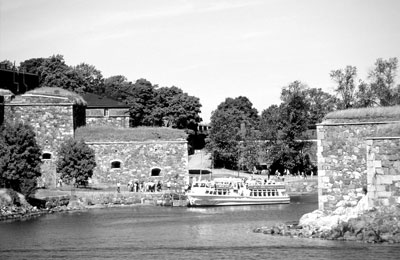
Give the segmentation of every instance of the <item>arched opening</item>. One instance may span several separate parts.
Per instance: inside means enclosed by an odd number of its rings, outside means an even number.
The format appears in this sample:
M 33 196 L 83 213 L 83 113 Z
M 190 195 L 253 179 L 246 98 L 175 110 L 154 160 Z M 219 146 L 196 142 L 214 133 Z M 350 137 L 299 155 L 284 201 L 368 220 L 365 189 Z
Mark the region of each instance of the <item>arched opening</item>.
M 153 168 L 151 171 L 151 176 L 153 176 L 151 177 L 156 176 L 154 177 L 159 176 L 161 175 L 161 169 L 157 168 Z
M 42 159 L 45 160 L 51 160 L 52 156 L 52 154 L 47 152 L 46 152 L 42 154 Z
M 119 161 L 112 161 L 111 164 L 111 169 L 117 169 L 121 168 L 121 162 Z

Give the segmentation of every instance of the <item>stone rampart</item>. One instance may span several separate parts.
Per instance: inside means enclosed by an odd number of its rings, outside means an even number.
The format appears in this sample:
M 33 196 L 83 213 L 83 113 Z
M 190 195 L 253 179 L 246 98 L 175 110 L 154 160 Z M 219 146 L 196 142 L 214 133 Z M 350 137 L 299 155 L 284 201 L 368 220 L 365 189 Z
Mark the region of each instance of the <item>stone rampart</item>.
M 55 163 L 58 157 L 58 150 L 62 143 L 68 139 L 74 137 L 74 129 L 82 124 L 82 116 L 84 119 L 84 111 L 83 106 L 77 105 L 65 97 L 60 97 L 41 95 L 26 94 L 13 97 L 9 96 L 5 99 L 4 110 L 4 116 L 6 121 L 21 121 L 32 126 L 36 136 L 36 141 L 41 148 L 43 154 L 42 177 L 40 181 L 40 185 L 51 186 L 55 186 L 57 179 Z M 83 112 L 83 116 L 78 114 Z
M 387 206 L 396 204 L 400 204 L 400 137 L 377 137 L 366 140 L 367 148 L 367 164 L 368 190 L 369 206 Z
M 122 185 L 126 185 L 131 180 L 145 181 L 162 181 L 163 183 L 170 181 L 180 184 L 184 183 L 188 177 L 188 164 L 187 141 L 149 141 L 147 142 L 86 142 L 95 152 L 97 165 L 94 171 L 93 180 L 94 184 L 99 183 L 109 183 L 114 184 L 119 181 Z
M 362 122 L 351 120 L 342 120 L 342 122 L 334 123 L 328 123 L 324 122 L 317 126 L 318 144 L 318 149 L 317 153 L 318 159 L 318 171 L 319 179 L 318 183 L 319 209 L 322 210 L 333 211 L 341 205 L 356 205 L 359 199 L 362 195 L 362 188 L 368 186 L 372 189 L 374 184 L 369 182 L 367 176 L 368 169 L 367 162 L 367 139 L 377 135 L 379 127 L 395 122 L 391 121 Z M 384 149 L 378 150 L 383 151 Z

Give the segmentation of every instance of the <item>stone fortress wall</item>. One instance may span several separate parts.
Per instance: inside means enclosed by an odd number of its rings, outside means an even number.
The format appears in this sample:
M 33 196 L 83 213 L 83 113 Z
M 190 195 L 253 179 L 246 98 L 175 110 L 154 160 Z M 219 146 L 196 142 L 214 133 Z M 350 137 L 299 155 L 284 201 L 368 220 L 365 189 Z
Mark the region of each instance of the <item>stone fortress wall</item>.
M 181 141 L 161 141 L 131 142 L 87 142 L 90 148 L 94 149 L 96 156 L 96 174 L 93 178 L 93 183 L 108 183 L 115 184 L 119 181 L 122 185 L 126 184 L 130 181 L 140 180 L 147 181 L 147 180 L 166 182 L 172 179 L 177 183 L 183 184 L 188 179 L 188 158 L 187 143 L 185 139 Z
M 84 100 L 76 94 L 57 88 L 46 88 L 43 94 L 39 89 L 16 95 L 8 92 L 0 98 L 0 124 L 4 121 L 21 121 L 32 126 L 36 135 L 37 141 L 42 150 L 42 177 L 39 181 L 39 185 L 44 185 L 48 187 L 55 187 L 60 176 L 56 171 L 56 162 L 58 158 L 58 151 L 60 147 L 67 139 L 75 137 L 75 130 L 79 127 L 85 125 L 86 117 L 86 105 Z M 186 140 L 174 141 L 167 141 L 160 139 L 152 142 L 116 142 L 88 143 L 91 148 L 95 150 L 97 166 L 94 170 L 93 180 L 98 183 L 115 185 L 116 181 L 126 184 L 130 179 L 150 180 L 173 180 L 180 185 L 184 184 L 185 179 L 188 175 L 188 156 Z M 121 109 L 112 109 L 106 118 L 122 118 L 116 126 L 114 121 L 107 122 L 115 127 L 129 127 L 129 121 L 124 119 L 127 115 L 122 115 Z M 94 120 L 95 125 L 103 126 L 102 121 Z
M 32 126 L 36 136 L 36 141 L 42 150 L 43 156 L 42 173 L 41 184 L 46 185 L 55 185 L 57 180 L 56 169 L 55 163 L 58 158 L 58 149 L 63 142 L 70 138 L 74 138 L 74 130 L 82 124 L 84 116 L 78 114 L 85 111 L 67 97 L 29 93 L 20 95 L 10 95 L 5 97 L 4 106 L 4 119 L 10 122 L 21 121 Z
M 376 137 L 374 138 L 370 138 L 366 140 L 367 152 L 367 179 L 369 194 L 369 205 L 374 206 L 386 206 L 400 204 L 400 137 Z
M 337 207 L 345 205 L 356 205 L 362 194 L 363 188 L 367 187 L 370 206 L 385 205 L 400 203 L 399 195 L 400 189 L 400 142 L 398 137 L 389 137 L 382 136 L 380 129 L 392 126 L 399 129 L 400 115 L 392 115 L 384 118 L 359 116 L 335 119 L 335 115 L 328 114 L 325 121 L 317 126 L 318 141 L 317 146 L 318 168 L 318 184 L 319 206 L 320 210 L 334 211 Z M 390 108 L 375 108 L 382 110 L 390 110 Z

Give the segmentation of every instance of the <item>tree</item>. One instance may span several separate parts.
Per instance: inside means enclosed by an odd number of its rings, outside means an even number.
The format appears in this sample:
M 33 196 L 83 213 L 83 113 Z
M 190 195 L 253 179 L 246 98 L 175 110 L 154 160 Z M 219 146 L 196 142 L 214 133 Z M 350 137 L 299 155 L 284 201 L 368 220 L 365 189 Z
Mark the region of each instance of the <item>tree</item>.
M 217 167 L 222 166 L 227 168 L 234 169 L 238 166 L 238 162 L 240 153 L 240 142 L 245 141 L 247 136 L 253 136 L 246 133 L 246 129 L 249 131 L 254 131 L 258 129 L 259 120 L 257 111 L 246 97 L 241 96 L 234 99 L 228 98 L 218 106 L 211 116 L 211 128 L 208 137 L 206 147 L 214 157 L 214 162 Z
M 71 138 L 62 144 L 59 150 L 58 155 L 59 155 L 56 168 L 57 172 L 61 173 L 61 179 L 68 184 L 72 182 L 72 184 L 77 185 L 81 185 L 86 186 L 88 178 L 91 178 L 93 174 L 93 170 L 96 166 L 95 157 L 95 153 L 89 146 L 85 144 L 83 140 L 78 141 Z
M 335 110 L 338 103 L 338 99 L 330 94 L 325 92 L 320 88 L 307 88 L 303 90 L 305 95 L 305 99 L 309 106 L 309 124 L 314 125 L 318 123 L 321 123 L 323 119 L 326 114 Z
M 93 93 L 101 95 L 104 95 L 105 90 L 104 89 L 104 79 L 100 71 L 96 69 L 93 65 L 91 65 L 84 63 L 82 63 L 74 67 L 72 67 L 73 71 L 76 73 L 77 77 L 78 84 L 83 90 L 83 92 L 88 93 Z
M 11 61 L 7 60 L 4 60 L 0 62 L 1 67 L 4 68 L 8 69 L 9 70 L 14 70 L 16 69 L 14 65 Z
M 316 104 L 322 104 L 322 97 L 330 98 L 329 95 L 324 95 L 318 90 L 312 91 L 299 81 L 295 81 L 282 89 L 281 98 L 282 102 L 280 106 L 272 106 L 263 111 L 260 124 L 261 128 L 261 136 L 266 139 L 265 146 L 265 159 L 269 162 L 272 173 L 276 170 L 283 171 L 283 169 L 288 169 L 292 172 L 303 171 L 306 160 L 306 153 L 304 152 L 309 143 L 305 139 L 304 134 L 307 130 L 310 124 L 322 116 L 311 112 L 311 104 L 317 109 Z
M 19 69 L 21 72 L 25 72 L 34 74 L 38 74 L 40 77 L 39 72 L 40 74 L 39 67 L 41 66 L 45 59 L 43 58 L 33 58 L 24 61 L 20 63 Z
M 370 81 L 371 89 L 375 102 L 380 106 L 389 106 L 397 104 L 399 102 L 397 98 L 395 84 L 395 80 L 397 72 L 398 62 L 398 58 L 391 58 L 388 60 L 384 60 L 380 57 L 375 63 L 375 68 L 369 72 L 368 78 Z
M 36 142 L 35 135 L 31 127 L 22 123 L 6 123 L 0 127 L 0 185 L 7 188 L 10 188 L 27 196 L 31 195 L 36 188 L 37 178 L 41 176 L 40 168 L 41 162 L 41 150 L 39 146 Z
M 132 120 L 133 126 L 143 126 L 141 125 L 150 126 L 154 126 L 155 122 L 151 119 L 150 115 L 155 106 L 154 104 L 155 88 L 158 86 L 153 86 L 150 82 L 145 79 L 139 79 L 127 91 L 130 95 L 127 99 L 127 102 L 130 106 L 130 115 Z
M 120 75 L 115 75 L 117 76 L 112 76 L 104 80 L 104 94 L 102 95 L 112 98 L 112 99 L 122 101 L 126 101 L 128 97 L 132 96 L 132 94 L 128 92 L 132 86 L 132 82 L 127 81 L 127 77 Z
M 201 120 L 200 113 L 201 104 L 200 103 L 199 98 L 184 93 L 180 88 L 174 87 L 162 87 L 155 90 L 155 95 L 154 99 L 155 109 L 152 110 L 149 116 L 157 126 L 170 126 L 174 128 L 195 130 L 198 124 Z
M 355 102 L 355 93 L 356 89 L 355 80 L 357 76 L 357 68 L 353 66 L 346 66 L 346 69 L 340 69 L 331 71 L 330 75 L 331 79 L 335 81 L 338 85 L 335 90 L 341 98 L 341 102 L 340 107 L 345 109 L 353 107 Z
M 355 107 L 369 107 L 376 106 L 376 100 L 374 92 L 371 87 L 371 85 L 364 82 L 365 81 L 360 81 L 360 82 L 358 86 L 358 90 L 356 93 L 356 97 L 357 103 L 356 101 Z

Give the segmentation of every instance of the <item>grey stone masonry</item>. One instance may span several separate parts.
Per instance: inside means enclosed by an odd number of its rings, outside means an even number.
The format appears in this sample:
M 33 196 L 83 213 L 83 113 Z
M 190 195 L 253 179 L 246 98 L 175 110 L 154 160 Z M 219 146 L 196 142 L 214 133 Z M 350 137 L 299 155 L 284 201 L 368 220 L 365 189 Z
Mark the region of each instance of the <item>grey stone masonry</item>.
M 367 173 L 369 206 L 387 206 L 396 204 L 400 204 L 400 137 L 377 137 L 366 140 L 367 148 Z
M 367 150 L 366 139 L 375 135 L 379 125 L 386 124 L 390 122 L 359 122 L 342 120 L 345 122 L 339 123 L 322 123 L 317 126 L 318 148 L 317 146 L 318 168 L 318 172 L 319 178 L 318 183 L 319 209 L 324 210 L 332 211 L 336 209 L 339 202 L 351 205 L 357 203 L 363 187 L 367 187 Z
M 43 153 L 47 155 L 47 159 L 43 158 L 42 172 L 42 176 L 41 180 L 42 184 L 49 186 L 55 186 L 57 179 L 55 163 L 58 157 L 58 150 L 61 144 L 68 139 L 74 137 L 74 129 L 79 126 L 83 121 L 78 118 L 84 118 L 84 116 L 75 115 L 80 111 L 84 113 L 84 109 L 79 109 L 80 105 L 76 105 L 66 97 L 29 94 L 25 94 L 13 97 L 9 96 L 5 98 L 4 113 L 5 120 L 12 121 L 21 121 L 32 126 L 35 132 L 37 142 L 41 148 Z
M 160 141 L 128 142 L 86 142 L 95 152 L 97 165 L 94 171 L 93 179 L 93 183 L 114 183 L 121 182 L 122 185 L 126 185 L 130 180 L 147 181 L 160 181 L 164 182 L 171 181 L 183 185 L 188 177 L 188 162 L 187 141 Z M 159 169 L 160 173 L 155 176 L 151 174 L 153 169 Z

